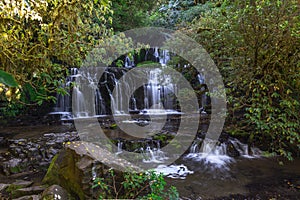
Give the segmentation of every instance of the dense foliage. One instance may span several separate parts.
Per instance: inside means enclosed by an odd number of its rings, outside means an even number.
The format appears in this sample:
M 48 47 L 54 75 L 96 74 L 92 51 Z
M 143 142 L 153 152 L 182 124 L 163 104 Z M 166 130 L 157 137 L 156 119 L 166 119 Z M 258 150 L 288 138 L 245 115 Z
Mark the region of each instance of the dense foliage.
M 269 145 L 270 149 L 292 160 L 292 153 L 298 153 L 300 146 L 300 126 L 299 122 L 300 114 L 300 62 L 300 27 L 299 6 L 296 0 L 288 1 L 225 1 L 221 4 L 207 11 L 186 30 L 208 50 L 222 72 L 227 89 L 229 114 L 228 121 L 230 125 L 229 130 L 234 134 L 238 133 L 249 136 L 250 142 L 257 140 L 262 141 Z
M 113 18 L 113 22 L 112 26 L 115 32 L 123 31 L 128 30 L 139 27 L 143 27 L 148 25 L 151 23 L 149 18 L 155 8 L 159 5 L 161 1 L 144 1 L 142 2 L 138 0 L 116 0 L 112 2 Z
M 166 183 L 162 174 L 158 174 L 152 171 L 141 173 L 124 173 L 122 177 L 118 177 L 113 169 L 110 169 L 109 177 L 99 177 L 95 178 L 93 188 L 97 188 L 100 194 L 98 199 L 150 199 L 161 200 L 165 199 L 174 200 L 178 199 L 179 197 L 177 190 L 173 187 L 167 190 L 165 189 Z
M 111 17 L 110 2 L 103 0 L 97 0 L 93 1 L 83 0 L 63 1 L 51 0 L 29 1 L 18 0 L 14 1 L 0 1 L 0 69 L 13 75 L 19 84 L 19 88 L 23 93 L 19 102 L 27 104 L 34 103 L 40 104 L 45 100 L 56 100 L 51 94 L 56 93 L 66 93 L 59 86 L 64 82 L 64 78 L 70 67 L 78 67 L 88 50 L 95 45 L 105 36 L 110 34 L 111 30 L 107 28 L 111 21 Z M 0 100 L 5 101 L 6 98 L 2 95 Z M 11 90 L 11 88 L 5 87 L 6 92 Z

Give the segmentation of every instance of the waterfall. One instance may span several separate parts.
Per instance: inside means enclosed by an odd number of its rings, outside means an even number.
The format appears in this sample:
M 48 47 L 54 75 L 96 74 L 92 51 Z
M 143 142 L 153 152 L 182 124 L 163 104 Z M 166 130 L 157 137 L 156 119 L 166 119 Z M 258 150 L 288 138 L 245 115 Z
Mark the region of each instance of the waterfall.
M 95 162 L 93 162 L 92 165 L 92 171 L 91 169 L 92 174 L 92 178 L 93 182 L 97 177 L 97 173 L 96 170 L 97 166 Z
M 164 75 L 162 69 L 158 68 L 154 68 L 156 69 L 152 69 L 148 72 L 149 80 L 148 84 L 144 86 L 144 104 L 145 112 L 158 113 L 164 113 L 167 111 L 174 110 L 175 105 L 174 101 L 174 95 L 175 95 L 177 91 L 176 85 L 172 83 L 171 78 L 169 75 Z
M 158 47 L 154 48 L 154 55 L 157 61 L 158 60 L 159 62 L 159 57 L 160 57 L 159 53 L 159 49 L 157 48 Z
M 130 88 L 132 84 L 128 83 L 119 83 L 119 79 L 131 68 L 135 67 L 134 56 L 125 55 L 124 65 L 122 69 L 116 68 L 112 70 L 108 67 L 103 74 L 100 80 L 98 81 L 97 70 L 91 68 L 86 71 L 82 71 L 76 68 L 70 68 L 70 75 L 66 79 L 66 84 L 61 86 L 68 90 L 69 95 L 63 95 L 57 94 L 57 102 L 53 110 L 54 111 L 48 114 L 59 114 L 62 118 L 70 120 L 72 117 L 93 117 L 101 115 L 114 114 L 129 114 L 130 111 L 136 113 L 145 113 L 164 114 L 170 111 L 175 112 L 176 104 L 175 95 L 177 91 L 176 85 L 172 83 L 170 75 L 163 74 L 163 69 L 158 68 L 154 68 L 147 71 L 149 81 L 137 93 L 129 94 Z M 161 64 L 162 68 L 165 66 L 170 59 L 170 54 L 168 50 L 164 50 L 157 48 L 146 49 L 145 61 L 154 61 Z M 94 105 L 90 102 L 86 104 L 89 99 L 85 99 L 85 94 L 94 97 Z M 129 99 L 129 102 L 122 102 L 126 99 Z M 111 110 L 109 110 L 107 105 L 111 105 Z M 74 106 L 71 97 L 74 97 Z M 74 87 L 75 80 L 77 84 Z M 73 116 L 71 114 L 73 111 Z

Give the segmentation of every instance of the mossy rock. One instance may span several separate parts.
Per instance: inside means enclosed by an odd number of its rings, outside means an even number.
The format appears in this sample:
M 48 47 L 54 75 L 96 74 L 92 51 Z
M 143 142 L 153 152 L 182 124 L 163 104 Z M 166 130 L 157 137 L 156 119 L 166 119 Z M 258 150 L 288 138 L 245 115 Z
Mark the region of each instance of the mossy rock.
M 76 155 L 71 149 L 64 149 L 52 159 L 52 161 L 45 176 L 43 180 L 43 183 L 50 185 L 51 185 L 55 184 L 60 185 L 67 190 L 71 194 L 80 199 L 86 199 L 86 197 L 85 192 L 83 188 L 82 181 L 84 174 L 84 172 L 77 168 L 76 164 L 80 159 L 80 155 Z
M 66 189 L 69 194 L 74 198 L 83 200 L 97 198 L 97 193 L 92 189 L 93 181 L 93 177 L 95 173 L 97 177 L 106 177 L 110 168 L 116 169 L 127 168 L 135 169 L 137 171 L 141 170 L 136 167 L 137 166 L 132 166 L 132 164 L 125 160 L 123 160 L 112 153 L 102 148 L 91 143 L 79 141 L 68 144 L 67 143 L 65 148 L 60 151 L 53 159 L 43 180 L 43 183 L 49 185 L 58 185 Z

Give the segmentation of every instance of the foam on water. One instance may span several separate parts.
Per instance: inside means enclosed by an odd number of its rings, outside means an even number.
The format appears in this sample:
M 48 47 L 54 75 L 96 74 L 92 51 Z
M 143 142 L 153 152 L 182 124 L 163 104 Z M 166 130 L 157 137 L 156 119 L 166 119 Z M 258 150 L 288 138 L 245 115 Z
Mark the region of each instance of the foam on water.
M 195 173 L 194 172 L 188 169 L 185 165 L 181 164 L 182 165 L 170 165 L 168 166 L 164 165 L 160 165 L 156 168 L 153 170 L 157 173 L 161 173 L 166 176 L 171 178 L 178 179 L 185 179 L 187 175 L 191 174 Z

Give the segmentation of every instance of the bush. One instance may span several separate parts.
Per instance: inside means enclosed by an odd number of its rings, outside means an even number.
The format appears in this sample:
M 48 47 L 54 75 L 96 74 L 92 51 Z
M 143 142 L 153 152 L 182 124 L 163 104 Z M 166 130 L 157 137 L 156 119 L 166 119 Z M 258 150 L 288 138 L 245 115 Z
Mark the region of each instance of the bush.
M 167 199 L 174 200 L 179 198 L 179 195 L 175 187 L 171 187 L 166 191 L 165 187 L 166 183 L 162 174 L 157 174 L 153 171 L 150 171 L 142 173 L 130 173 L 128 172 L 121 175 L 121 177 L 117 175 L 115 171 L 111 169 L 109 177 L 101 178 L 95 178 L 93 188 L 98 188 L 99 192 L 99 199 L 151 199 L 160 200 Z

